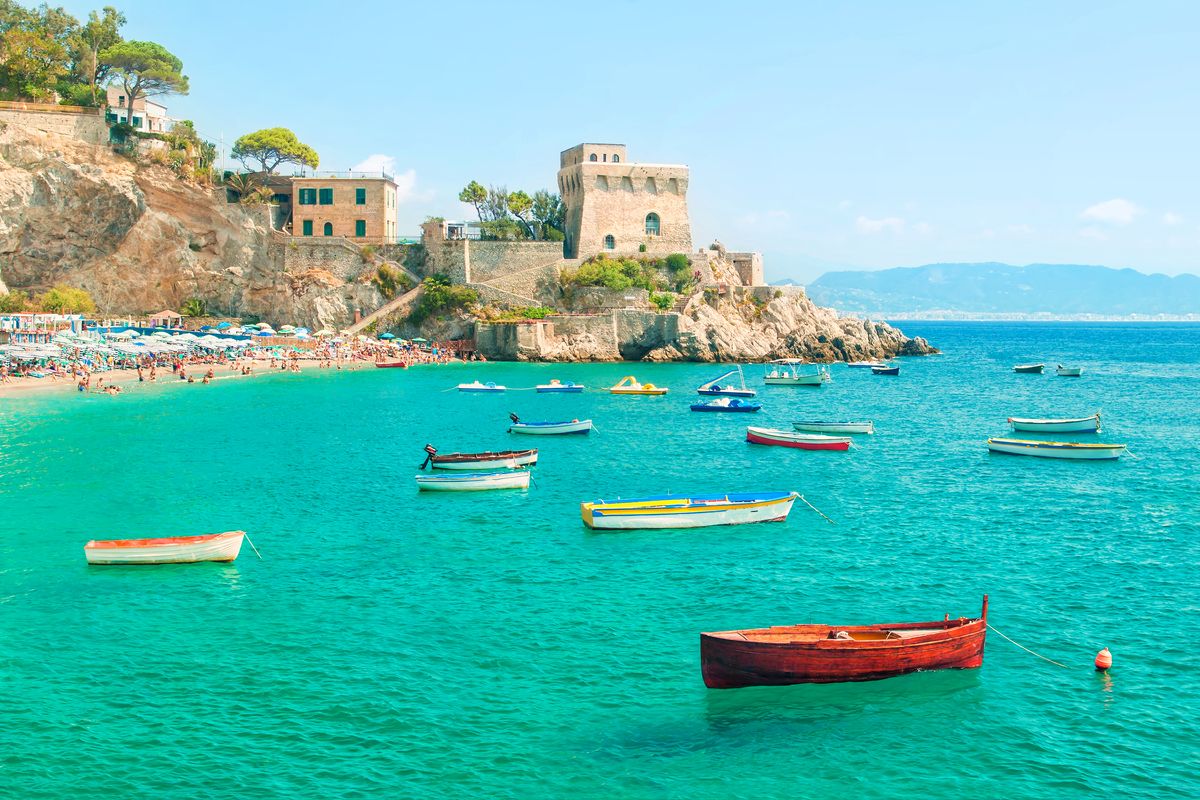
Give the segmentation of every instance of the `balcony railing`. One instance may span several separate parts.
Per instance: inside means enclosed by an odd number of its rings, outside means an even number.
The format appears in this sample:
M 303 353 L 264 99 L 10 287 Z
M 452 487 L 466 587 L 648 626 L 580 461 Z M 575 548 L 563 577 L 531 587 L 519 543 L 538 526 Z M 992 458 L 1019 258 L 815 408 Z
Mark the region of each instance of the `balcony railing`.
M 323 178 L 346 179 L 375 179 L 382 178 L 394 182 L 394 176 L 382 170 L 376 171 L 318 171 L 300 170 L 294 172 L 291 177 L 296 178 Z

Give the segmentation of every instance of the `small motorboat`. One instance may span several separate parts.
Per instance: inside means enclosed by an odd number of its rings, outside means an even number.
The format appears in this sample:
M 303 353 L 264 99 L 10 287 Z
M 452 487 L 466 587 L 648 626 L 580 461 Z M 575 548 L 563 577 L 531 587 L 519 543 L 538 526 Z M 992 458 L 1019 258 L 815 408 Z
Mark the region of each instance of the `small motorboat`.
M 394 361 L 378 361 L 374 362 L 375 367 L 380 368 L 407 368 L 409 364 L 405 361 L 398 360 Z
M 887 366 L 883 362 L 868 360 L 860 360 L 860 361 L 847 362 L 847 366 L 851 368 L 870 368 L 878 366 Z
M 583 523 L 589 528 L 607 530 L 655 529 L 693 528 L 785 520 L 798 494 L 794 492 L 762 492 L 716 495 L 667 495 L 633 499 L 603 500 L 580 503 Z
M 1111 444 L 1064 442 L 1002 438 L 989 438 L 986 443 L 991 452 L 1050 458 L 1083 460 L 1116 459 L 1126 450 L 1126 444 Z
M 455 453 L 441 454 L 431 445 L 425 445 L 425 451 L 428 455 L 425 462 L 419 467 L 423 469 L 428 465 L 437 470 L 476 471 L 494 469 L 513 469 L 517 467 L 533 466 L 537 463 L 538 455 L 537 449 L 489 451 L 474 453 Z
M 807 363 L 799 359 L 777 359 L 770 363 L 778 365 L 764 376 L 764 384 L 769 385 L 819 386 L 831 380 L 828 369 L 822 365 L 812 365 L 817 368 L 813 371 L 800 372 L 798 367 Z
M 510 415 L 513 424 L 508 428 L 509 433 L 519 434 L 540 435 L 589 434 L 593 428 L 592 420 L 575 420 L 559 422 L 522 422 L 514 415 Z
M 900 372 L 900 365 L 883 365 L 881 366 L 873 366 L 871 369 L 873 375 L 882 375 L 897 376 Z
M 845 451 L 850 448 L 851 440 L 846 437 L 838 437 L 816 434 L 797 433 L 785 430 L 754 427 L 747 427 L 746 442 L 758 444 L 780 446 L 806 450 L 824 450 Z
M 692 404 L 690 410 L 696 412 L 758 412 L 761 408 L 761 404 L 754 402 L 748 402 L 736 397 L 719 397 L 702 403 Z
M 554 378 L 549 384 L 541 384 L 536 386 L 537 393 L 581 393 L 585 387 L 581 384 L 576 384 L 571 381 L 561 382 Z
M 1017 365 L 1012 368 L 1015 373 L 1028 374 L 1042 374 L 1044 369 L 1045 364 L 1039 363 L 1037 364 L 1033 364 Z
M 747 398 L 756 396 L 756 392 L 746 386 L 741 367 L 734 369 L 713 380 L 700 385 L 697 389 L 698 394 L 706 396 L 722 396 Z M 740 386 L 730 383 L 722 386 L 720 382 L 736 373 L 740 376 Z
M 463 392 L 489 393 L 502 392 L 506 391 L 506 387 L 502 385 L 498 385 L 493 382 L 482 383 L 477 380 L 471 383 L 464 383 L 457 386 L 458 391 Z
M 464 472 L 451 475 L 420 475 L 414 476 L 420 491 L 473 491 L 528 488 L 531 474 L 528 470 L 519 469 L 499 472 Z
M 213 534 L 173 537 L 115 540 L 91 540 L 84 545 L 86 563 L 97 565 L 133 565 L 187 563 L 210 561 L 217 562 L 230 562 L 236 559 L 246 533 L 240 530 Z
M 700 634 L 702 680 L 708 688 L 722 689 L 807 683 L 828 683 L 879 680 L 919 671 L 978 668 L 982 665 L 987 627 L 988 595 L 984 596 L 980 618 L 945 618 L 937 621 L 848 626 L 809 624 L 707 633 Z
M 1012 425 L 1013 429 L 1019 431 L 1048 433 L 1053 432 L 1076 432 L 1097 433 L 1101 431 L 1100 413 L 1097 413 L 1088 417 L 1080 418 L 1045 419 L 1035 418 L 1022 418 L 1010 417 L 1007 421 Z
M 815 421 L 794 421 L 793 426 L 796 431 L 829 434 L 874 434 L 873 421 L 856 422 Z
M 666 387 L 657 387 L 651 383 L 641 384 L 632 376 L 625 376 L 619 383 L 609 388 L 610 393 L 628 395 L 663 395 L 670 391 Z
M 1069 367 L 1059 364 L 1056 369 L 1056 375 L 1064 377 L 1081 377 L 1083 372 L 1083 367 Z

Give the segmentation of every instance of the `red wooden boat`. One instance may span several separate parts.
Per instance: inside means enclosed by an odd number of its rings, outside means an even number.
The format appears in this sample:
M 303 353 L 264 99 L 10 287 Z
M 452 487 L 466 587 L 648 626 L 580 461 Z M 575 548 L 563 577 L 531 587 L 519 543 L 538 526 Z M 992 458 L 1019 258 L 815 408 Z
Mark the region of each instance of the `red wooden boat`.
M 924 670 L 978 668 L 982 664 L 987 622 L 988 595 L 984 595 L 981 616 L 976 619 L 959 618 L 937 621 L 854 626 L 837 626 L 813 624 L 706 633 L 701 633 L 701 663 L 704 682 L 708 688 L 738 688 L 751 686 L 876 680 Z
M 407 368 L 409 364 L 405 361 L 397 360 L 395 361 L 376 361 L 374 363 L 377 368 Z

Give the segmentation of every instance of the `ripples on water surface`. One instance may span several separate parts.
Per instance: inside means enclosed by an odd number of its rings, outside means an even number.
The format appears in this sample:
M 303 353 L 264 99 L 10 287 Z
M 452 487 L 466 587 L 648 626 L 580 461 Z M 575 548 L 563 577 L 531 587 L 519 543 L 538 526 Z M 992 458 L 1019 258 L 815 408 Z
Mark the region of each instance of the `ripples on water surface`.
M 1196 408 L 1200 390 L 1200 328 L 1193 326 L 912 324 L 904 327 L 946 349 L 946 356 L 905 360 L 898 379 L 834 366 L 835 382 L 820 389 L 758 386 L 765 410 L 754 417 L 688 413 L 696 384 L 719 373 L 707 365 L 489 365 L 289 376 L 135 390 L 119 398 L 63 396 L 0 402 L 0 682 L 0 795 L 18 797 L 741 797 L 1150 797 L 1194 795 L 1198 594 Z M 874 683 L 715 692 L 704 689 L 698 670 L 698 631 L 797 622 L 866 622 L 975 614 L 986 590 L 997 628 L 1071 668 L 1045 664 L 991 635 L 982 670 L 922 674 Z M 786 523 L 684 532 L 589 533 L 579 524 L 578 501 L 621 494 L 797 488 L 839 523 L 832 527 L 799 504 Z M 542 458 L 530 492 L 419 496 L 411 480 L 427 441 L 447 451 L 538 445 Z M 1106 440 L 1127 442 L 1134 456 L 1115 463 L 1077 463 L 987 455 L 983 439 L 1005 433 L 1007 415 L 1083 415 L 1103 409 Z M 247 529 L 265 557 L 244 548 L 236 565 L 86 568 L 80 548 L 86 539 L 231 530 Z M 784 427 L 798 417 L 874 418 L 878 432 L 847 453 L 807 453 L 743 443 L 746 422 Z M 673 389 L 665 398 L 460 394 L 442 390 L 475 377 L 517 387 L 557 378 L 606 387 L 627 373 Z M 531 420 L 592 416 L 600 432 L 591 437 L 512 437 L 505 433 L 509 410 Z M 1010 365 L 1037 360 L 1085 365 L 1081 380 L 1011 374 Z M 1111 646 L 1117 665 L 1106 678 L 1090 668 L 1099 647 Z

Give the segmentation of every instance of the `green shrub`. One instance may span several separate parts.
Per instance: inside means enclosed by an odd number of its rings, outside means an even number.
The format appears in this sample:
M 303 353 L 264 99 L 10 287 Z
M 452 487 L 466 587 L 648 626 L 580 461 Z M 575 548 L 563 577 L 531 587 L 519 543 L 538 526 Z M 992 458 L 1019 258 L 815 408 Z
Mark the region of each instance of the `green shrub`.
M 36 301 L 41 310 L 53 313 L 91 313 L 96 311 L 96 305 L 88 292 L 82 289 L 59 284 L 38 297 Z
M 14 290 L 0 296 L 0 313 L 17 313 L 25 311 L 30 308 L 30 298 L 28 294 L 22 291 Z
M 198 317 L 203 316 L 206 312 L 206 307 L 204 302 L 201 298 L 192 297 L 185 301 L 180 308 L 180 313 L 188 317 Z
M 452 285 L 445 275 L 436 275 L 423 280 L 424 292 L 420 300 L 408 318 L 410 324 L 419 325 L 429 318 L 443 315 L 450 312 L 462 310 L 474 305 L 478 302 L 478 293 L 469 287 Z
M 618 290 L 638 288 L 654 291 L 663 288 L 660 276 L 648 261 L 628 258 L 612 258 L 602 254 L 585 261 L 577 270 L 563 272 L 560 280 L 564 287 L 582 286 L 595 286 Z
M 371 281 L 378 289 L 385 299 L 390 300 L 407 292 L 412 288 L 412 282 L 405 273 L 387 262 L 379 266 Z
M 376 249 L 373 245 L 367 245 L 360 248 L 360 256 L 364 263 L 371 263 L 373 260 L 375 255 Z
M 649 299 L 651 303 L 660 311 L 667 311 L 673 306 L 675 299 L 675 295 L 669 292 L 664 292 L 660 293 L 656 292 L 650 294 Z
M 643 253 L 647 251 L 647 246 L 644 242 L 639 245 L 639 252 Z

